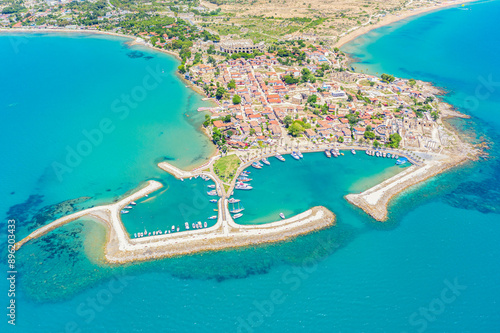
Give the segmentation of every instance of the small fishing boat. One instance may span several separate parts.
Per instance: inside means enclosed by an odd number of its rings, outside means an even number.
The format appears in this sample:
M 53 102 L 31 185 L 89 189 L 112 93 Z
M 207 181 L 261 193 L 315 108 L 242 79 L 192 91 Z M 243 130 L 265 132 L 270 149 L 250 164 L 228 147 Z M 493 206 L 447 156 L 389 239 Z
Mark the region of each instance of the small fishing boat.
M 210 196 L 216 196 L 217 195 L 217 191 L 215 190 L 210 190 L 212 191 L 208 191 L 207 194 Z
M 204 226 L 206 229 L 207 226 L 207 222 L 204 222 Z
M 133 205 L 136 205 L 136 202 L 133 201 L 129 204 Z
M 240 199 L 237 199 L 231 198 L 227 201 L 230 203 L 235 203 L 240 202 Z
M 279 214 L 282 219 L 285 219 L 285 216 L 282 212 Z
M 173 225 L 171 229 L 174 230 L 175 230 L 175 226 Z
M 332 154 L 331 153 L 328 149 L 325 149 L 324 154 L 325 152 L 326 157 L 331 158 Z
M 230 213 L 234 213 L 233 214 L 242 212 L 245 209 L 242 205 L 241 208 L 238 202 L 238 208 L 235 208 L 233 203 L 233 208 L 230 212 Z
M 356 153 L 357 152 L 353 149 L 352 148 L 351 152 L 354 156 Z
M 217 219 L 217 216 L 211 216 L 207 219 L 213 220 Z
M 281 156 L 278 152 L 275 156 L 277 159 L 283 162 L 285 161 L 285 159 L 282 155 Z
M 214 188 L 217 186 L 213 184 L 206 186 L 209 188 Z
M 185 222 L 185 229 L 188 230 L 189 230 L 189 223 L 187 222 Z
M 244 190 L 251 190 L 253 187 L 247 184 L 241 183 L 237 183 L 235 187 L 235 189 Z
M 124 210 L 119 211 L 123 214 L 128 214 L 129 212 L 130 211 Z
M 262 168 L 257 162 L 253 162 L 251 166 L 257 169 L 261 169 Z
M 218 200 L 216 199 L 215 199 L 208 200 L 212 203 L 217 203 Z
M 402 165 L 408 162 L 408 159 L 404 157 L 397 159 L 396 164 L 397 165 Z
M 270 165 L 270 162 L 266 159 L 268 158 L 263 158 L 261 159 L 262 163 L 263 163 L 267 165 Z
M 127 209 L 131 209 L 134 207 L 130 206 L 126 206 L 123 208 Z
M 291 154 L 291 157 L 297 160 L 300 160 L 300 158 L 294 150 Z
M 239 218 L 244 215 L 241 213 L 237 213 L 239 214 L 236 214 L 232 217 L 235 219 Z
M 239 177 L 237 180 L 241 182 L 247 182 L 252 180 L 252 179 L 245 177 Z
M 303 158 L 303 154 L 299 151 L 297 151 L 297 156 L 299 156 L 299 158 L 303 159 L 301 158 Z

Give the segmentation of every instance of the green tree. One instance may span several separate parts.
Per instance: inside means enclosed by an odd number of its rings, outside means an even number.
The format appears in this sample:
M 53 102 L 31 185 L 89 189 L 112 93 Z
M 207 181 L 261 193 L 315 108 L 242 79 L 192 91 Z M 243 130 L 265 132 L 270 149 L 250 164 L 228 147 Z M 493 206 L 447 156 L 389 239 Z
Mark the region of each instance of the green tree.
M 377 148 L 381 145 L 380 144 L 376 139 L 373 143 L 373 145 L 376 149 Z
M 381 75 L 382 81 L 383 81 L 387 83 L 393 83 L 391 82 L 395 81 L 395 77 L 392 75 L 387 74 L 383 74 Z
M 228 84 L 228 89 L 235 89 L 236 87 L 236 85 L 235 80 L 231 80 Z
M 408 84 L 412 87 L 414 87 L 416 83 L 416 80 L 412 78 L 413 79 L 409 79 L 408 82 Z
M 249 133 L 251 134 L 249 135 L 255 135 L 256 133 L 255 129 L 253 128 L 251 128 Z
M 309 96 L 307 100 L 307 103 L 311 105 L 311 106 L 315 103 L 317 102 L 317 97 L 314 93 L 313 95 Z
M 219 86 L 216 91 L 216 94 L 215 95 L 218 100 L 222 99 L 222 98 L 226 92 L 226 89 L 221 86 Z
M 291 125 L 293 121 L 291 117 L 291 116 L 288 115 L 284 117 L 283 122 L 287 128 Z
M 295 137 L 296 137 L 301 134 L 304 130 L 304 127 L 300 124 L 301 123 L 296 121 L 291 125 L 288 128 L 288 130 L 289 134 Z
M 371 140 L 375 139 L 376 136 L 374 132 L 369 131 L 365 131 L 364 136 L 365 139 L 371 139 Z
M 344 141 L 344 137 L 343 136 L 339 136 L 337 140 L 339 143 L 343 143 Z
M 180 74 L 184 74 L 186 73 L 186 69 L 184 64 L 180 64 L 182 65 L 178 66 L 178 71 Z
M 401 140 L 402 140 L 401 136 L 397 133 L 395 133 L 389 136 L 389 146 L 393 148 L 398 148 Z
M 437 111 L 433 111 L 432 113 L 431 111 L 431 117 L 432 117 L 434 121 L 438 121 L 436 120 L 439 119 L 439 113 Z
M 233 104 L 240 104 L 241 102 L 241 97 L 238 95 L 234 95 L 232 100 Z

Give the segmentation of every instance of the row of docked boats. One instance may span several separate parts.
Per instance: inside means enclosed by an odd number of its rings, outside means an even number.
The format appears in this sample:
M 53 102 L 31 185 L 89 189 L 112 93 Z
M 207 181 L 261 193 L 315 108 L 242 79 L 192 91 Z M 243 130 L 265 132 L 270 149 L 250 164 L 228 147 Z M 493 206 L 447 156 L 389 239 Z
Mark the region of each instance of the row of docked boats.
M 134 206 L 136 205 L 136 202 L 133 201 L 131 202 L 120 211 L 121 214 L 128 214 L 133 207 Z
M 367 150 L 366 153 L 367 155 L 379 157 L 396 159 L 396 165 L 402 165 L 407 163 L 409 161 L 408 160 L 405 156 L 401 157 L 396 154 L 392 153 L 389 153 L 377 150 L 371 151 L 372 150 Z
M 291 154 L 291 157 L 297 160 L 299 160 L 303 158 L 303 154 L 299 151 L 295 152 L 294 150 Z
M 366 150 L 366 154 L 370 156 L 382 157 L 387 158 L 391 158 L 395 159 L 399 158 L 399 156 L 393 153 L 393 154 L 377 150 L 373 151 L 369 150 Z
M 344 153 L 340 152 L 339 149 L 335 148 L 333 149 L 325 149 L 324 154 L 325 152 L 326 157 L 331 158 L 332 156 L 334 157 L 338 157 L 342 155 L 344 155 Z

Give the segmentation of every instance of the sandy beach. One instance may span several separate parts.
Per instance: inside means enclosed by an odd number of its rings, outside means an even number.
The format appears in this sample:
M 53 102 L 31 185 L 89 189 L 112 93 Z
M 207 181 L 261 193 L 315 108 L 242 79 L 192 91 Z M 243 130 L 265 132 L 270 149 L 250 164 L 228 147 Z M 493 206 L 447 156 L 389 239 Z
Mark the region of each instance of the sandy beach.
M 433 11 L 436 11 L 444 8 L 458 5 L 468 3 L 475 1 L 476 0 L 468 1 L 463 1 L 459 0 L 457 1 L 449 1 L 438 4 L 434 6 L 426 7 L 415 10 L 408 10 L 405 12 L 397 15 L 389 14 L 384 17 L 377 23 L 359 27 L 358 29 L 354 30 L 339 38 L 339 40 L 335 43 L 334 47 L 340 47 L 347 43 L 368 32 L 374 29 L 379 28 L 383 26 L 391 24 L 398 21 L 406 19 L 410 17 L 422 14 Z

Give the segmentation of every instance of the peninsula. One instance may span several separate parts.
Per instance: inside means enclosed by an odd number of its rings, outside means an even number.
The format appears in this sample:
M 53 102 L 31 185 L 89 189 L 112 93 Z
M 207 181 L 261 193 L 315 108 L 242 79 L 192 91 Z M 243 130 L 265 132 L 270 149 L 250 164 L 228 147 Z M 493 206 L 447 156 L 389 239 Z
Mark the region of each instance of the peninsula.
M 461 139 L 459 135 L 444 119 L 451 117 L 464 117 L 438 98 L 442 92 L 426 82 L 400 78 L 384 73 L 380 77 L 354 72 L 349 64 L 349 57 L 337 47 L 358 34 L 388 21 L 462 2 L 452 2 L 421 6 L 414 3 L 381 11 L 371 10 L 371 14 L 357 15 L 356 25 L 345 24 L 345 13 L 330 20 L 338 23 L 335 36 L 312 32 L 328 30 L 323 26 L 329 19 L 259 17 L 263 21 L 288 27 L 287 33 L 275 33 L 271 39 L 267 33 L 249 34 L 249 28 L 241 25 L 227 33 L 225 19 L 235 25 L 242 18 L 238 15 L 228 15 L 235 7 L 223 3 L 218 9 L 204 2 L 196 10 L 192 7 L 172 6 L 161 14 L 128 4 L 117 8 L 105 2 L 84 2 L 50 6 L 44 11 L 32 11 L 34 6 L 1 8 L 0 25 L 7 31 L 53 31 L 109 33 L 133 38 L 134 42 L 174 55 L 182 61 L 177 72 L 187 84 L 213 102 L 213 106 L 198 109 L 205 114 L 204 131 L 218 148 L 216 155 L 203 165 L 191 171 L 181 170 L 166 162 L 159 163 L 159 167 L 180 179 L 202 176 L 211 178 L 216 184 L 219 212 L 216 224 L 209 228 L 130 239 L 121 221 L 120 213 L 129 203 L 161 188 L 161 182 L 149 181 L 147 186 L 115 203 L 91 208 L 66 216 L 38 229 L 16 244 L 18 248 L 56 228 L 82 217 L 89 217 L 104 224 L 109 231 L 105 253 L 108 262 L 121 263 L 279 241 L 331 226 L 335 223 L 335 215 L 324 207 L 315 207 L 289 219 L 257 226 L 235 224 L 228 210 L 228 200 L 238 184 L 238 176 L 249 166 L 269 156 L 299 152 L 338 151 L 366 151 L 369 155 L 403 157 L 413 166 L 363 193 L 346 195 L 346 199 L 380 221 L 387 220 L 387 206 L 391 199 L 405 189 L 470 159 L 475 159 L 481 154 L 477 148 Z

